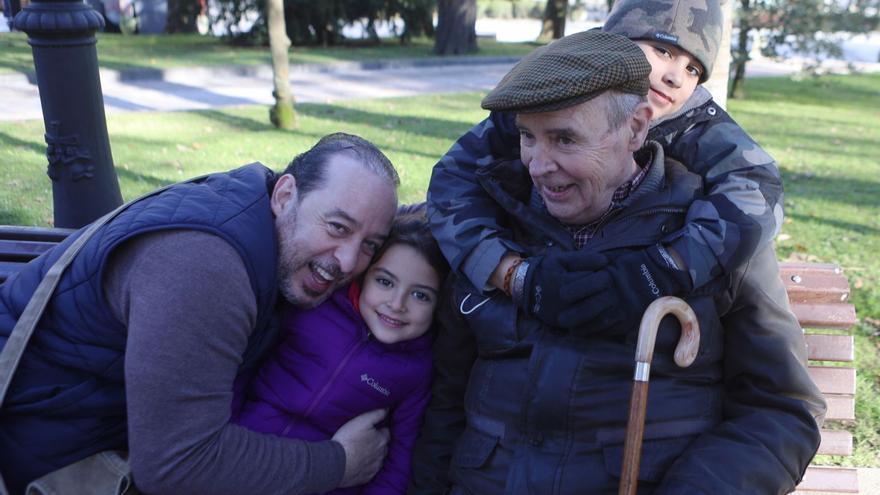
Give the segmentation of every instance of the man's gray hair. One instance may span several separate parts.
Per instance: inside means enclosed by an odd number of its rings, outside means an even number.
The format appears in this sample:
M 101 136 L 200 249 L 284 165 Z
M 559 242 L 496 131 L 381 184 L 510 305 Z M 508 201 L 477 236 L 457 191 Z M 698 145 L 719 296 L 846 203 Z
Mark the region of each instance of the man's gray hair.
M 607 91 L 604 95 L 606 107 L 606 114 L 609 126 L 609 130 L 616 130 L 628 120 L 635 112 L 639 105 L 647 101 L 646 96 L 621 92 L 613 91 Z
M 341 153 L 349 153 L 355 155 L 364 167 L 397 188 L 400 183 L 399 175 L 390 160 L 372 143 L 358 136 L 340 132 L 324 136 L 310 149 L 294 158 L 287 167 L 283 173 L 293 175 L 296 180 L 297 191 L 301 198 L 310 192 L 323 186 L 325 179 L 326 166 L 332 156 Z

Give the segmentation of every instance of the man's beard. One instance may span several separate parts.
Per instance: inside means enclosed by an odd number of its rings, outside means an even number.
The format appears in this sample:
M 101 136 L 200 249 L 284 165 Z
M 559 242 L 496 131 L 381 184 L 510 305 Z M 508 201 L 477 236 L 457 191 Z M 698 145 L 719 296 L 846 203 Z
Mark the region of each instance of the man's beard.
M 338 265 L 334 262 L 323 262 L 319 260 L 309 260 L 300 254 L 302 250 L 297 242 L 296 213 L 295 208 L 281 223 L 276 233 L 279 257 L 277 276 L 279 291 L 286 300 L 296 307 L 305 309 L 315 307 L 326 299 L 338 287 L 350 279 L 350 275 L 343 278 Z M 311 292 L 308 287 L 300 287 L 305 294 L 306 299 L 296 293 L 294 277 L 295 272 L 304 268 L 314 273 L 314 265 L 318 266 L 335 278 L 333 284 L 328 290 L 318 293 Z
M 299 300 L 293 289 L 293 281 L 292 277 L 301 261 L 297 259 L 296 253 L 298 253 L 297 244 L 295 240 L 296 228 L 297 212 L 294 206 L 291 212 L 284 217 L 281 221 L 276 223 L 277 250 L 279 258 L 277 272 L 277 282 L 279 291 L 286 300 L 296 307 L 309 307 L 307 302 Z M 295 253 L 291 258 L 288 253 Z

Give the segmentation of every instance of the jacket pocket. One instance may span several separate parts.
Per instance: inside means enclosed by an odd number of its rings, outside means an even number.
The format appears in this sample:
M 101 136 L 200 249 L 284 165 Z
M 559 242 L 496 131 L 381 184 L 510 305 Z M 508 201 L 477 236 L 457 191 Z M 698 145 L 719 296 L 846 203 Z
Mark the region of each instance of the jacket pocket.
M 482 433 L 471 428 L 467 428 L 458 441 L 452 457 L 452 464 L 457 467 L 464 468 L 478 468 L 483 467 L 497 445 L 499 440 L 497 437 Z
M 642 447 L 638 478 L 641 481 L 651 482 L 655 483 L 660 481 L 675 461 L 684 451 L 691 442 L 695 439 L 696 435 L 678 437 L 644 440 Z M 624 444 L 603 445 L 603 454 L 607 473 L 613 477 L 621 478 Z

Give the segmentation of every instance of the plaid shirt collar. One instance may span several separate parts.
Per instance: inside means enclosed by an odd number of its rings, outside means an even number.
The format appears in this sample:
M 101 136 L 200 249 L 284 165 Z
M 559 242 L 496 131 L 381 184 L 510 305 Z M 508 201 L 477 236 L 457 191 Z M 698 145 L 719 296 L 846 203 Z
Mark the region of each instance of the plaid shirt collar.
M 647 175 L 647 173 L 651 167 L 652 160 L 649 160 L 645 166 L 640 166 L 634 175 L 627 181 L 622 184 L 614 191 L 611 203 L 603 214 L 593 221 L 583 225 L 567 226 L 566 227 L 572 235 L 574 241 L 577 249 L 581 249 L 598 232 L 598 228 L 618 209 L 620 208 L 623 202 L 641 183 Z

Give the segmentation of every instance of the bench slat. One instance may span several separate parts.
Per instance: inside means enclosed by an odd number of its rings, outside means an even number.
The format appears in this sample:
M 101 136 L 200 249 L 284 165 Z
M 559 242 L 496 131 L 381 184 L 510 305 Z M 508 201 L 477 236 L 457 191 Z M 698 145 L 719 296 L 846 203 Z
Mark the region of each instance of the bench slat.
M 0 239 L 11 240 L 30 240 L 48 242 L 59 242 L 77 230 L 74 229 L 55 228 L 33 227 L 0 225 Z
M 819 447 L 818 454 L 833 455 L 851 455 L 853 449 L 852 434 L 847 431 L 827 430 L 823 429 L 821 432 L 821 442 Z
M 845 493 L 858 493 L 858 474 L 857 470 L 853 468 L 827 467 L 811 466 L 806 471 L 804 478 L 797 488 L 796 494 L 812 492 Z
M 812 360 L 845 362 L 852 362 L 854 359 L 854 340 L 852 335 L 806 334 L 805 338 L 808 350 L 808 359 Z
M 857 323 L 855 309 L 852 304 L 844 303 L 792 303 L 790 307 L 800 323 L 802 327 L 815 328 L 840 329 L 848 329 Z
M 809 366 L 809 373 L 821 391 L 826 394 L 854 395 L 856 387 L 856 369 L 847 367 L 813 366 Z
M 838 265 L 833 263 L 804 262 L 788 261 L 782 261 L 778 263 L 781 273 L 789 274 L 794 274 L 806 272 L 823 272 L 842 273 L 842 271 Z
M 824 394 L 827 406 L 826 420 L 832 420 L 851 421 L 855 419 L 855 400 L 853 396 L 832 394 Z
M 786 288 L 790 301 L 794 303 L 824 303 L 843 302 L 848 299 L 850 292 L 848 281 L 844 275 L 825 272 L 815 272 L 802 274 L 788 275 L 781 273 L 781 278 Z
M 56 243 L 52 242 L 15 240 L 8 240 L 0 239 L 0 261 L 15 261 L 26 262 L 36 257 L 56 245 Z

